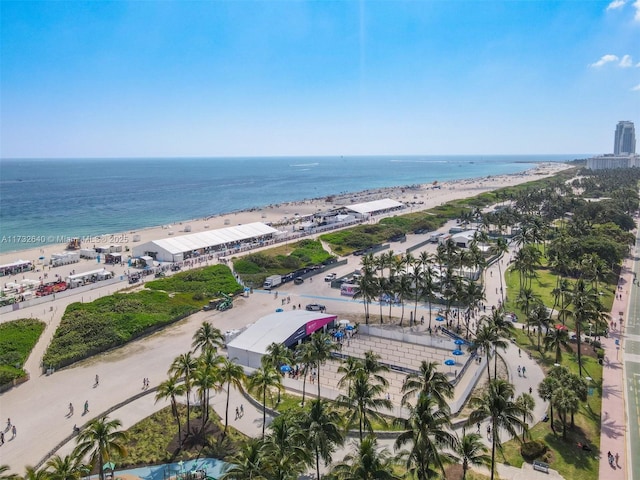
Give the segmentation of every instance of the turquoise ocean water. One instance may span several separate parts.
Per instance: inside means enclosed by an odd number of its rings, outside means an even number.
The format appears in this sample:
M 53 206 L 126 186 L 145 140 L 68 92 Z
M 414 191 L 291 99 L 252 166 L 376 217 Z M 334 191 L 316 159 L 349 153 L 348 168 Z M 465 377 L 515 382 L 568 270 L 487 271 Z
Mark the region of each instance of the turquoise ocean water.
M 283 202 L 307 199 L 374 188 L 407 185 L 522 172 L 538 162 L 572 160 L 583 155 L 535 155 L 531 156 L 437 156 L 230 158 L 66 159 L 0 159 L 0 252 L 33 248 L 60 238 L 122 232 Z M 15 241 L 27 238 L 34 241 Z

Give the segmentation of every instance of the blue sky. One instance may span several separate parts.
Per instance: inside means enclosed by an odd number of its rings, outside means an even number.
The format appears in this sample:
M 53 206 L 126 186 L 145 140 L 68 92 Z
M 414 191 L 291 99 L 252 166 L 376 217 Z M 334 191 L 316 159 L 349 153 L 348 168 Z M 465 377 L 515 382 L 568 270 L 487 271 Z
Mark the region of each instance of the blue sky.
M 0 77 L 0 153 L 2 157 L 65 157 L 290 155 L 607 153 L 613 150 L 613 132 L 619 119 L 640 123 L 640 0 L 588 1 L 258 1 L 139 1 L 135 2 L 11 1 L 0 1 L 1 30 Z

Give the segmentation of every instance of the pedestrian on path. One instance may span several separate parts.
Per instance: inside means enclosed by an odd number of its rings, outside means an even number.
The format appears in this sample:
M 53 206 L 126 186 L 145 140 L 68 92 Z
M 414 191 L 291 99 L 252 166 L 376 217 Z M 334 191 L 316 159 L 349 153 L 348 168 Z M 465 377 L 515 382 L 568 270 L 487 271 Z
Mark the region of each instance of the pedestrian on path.
M 17 430 L 15 425 L 13 425 L 12 428 L 12 438 L 15 438 L 17 435 Z
M 69 411 L 68 416 L 72 416 L 74 412 L 74 408 L 72 403 L 70 403 L 69 406 Z
M 522 366 L 522 376 L 525 377 L 526 377 L 526 367 L 524 366 Z
M 10 418 L 8 418 L 7 421 L 7 426 L 5 430 L 5 431 L 9 431 L 10 430 L 12 425 L 11 422 Z
M 94 388 L 95 386 L 96 388 L 99 384 L 99 377 L 96 373 L 95 380 Z
M 240 416 L 238 407 L 236 407 L 235 410 L 235 421 L 236 419 L 237 421 Z
M 0 446 L 4 444 L 5 442 L 4 436 L 4 432 L 0 432 Z
M 518 365 L 517 369 L 518 375 L 519 376 L 521 376 L 521 367 Z
M 242 418 L 244 414 L 243 404 L 240 404 L 240 417 Z
M 477 424 L 477 433 L 480 434 L 481 424 L 479 421 Z
M 87 414 L 89 411 L 89 403 L 88 401 L 89 400 L 85 401 L 84 406 L 84 410 L 83 415 Z

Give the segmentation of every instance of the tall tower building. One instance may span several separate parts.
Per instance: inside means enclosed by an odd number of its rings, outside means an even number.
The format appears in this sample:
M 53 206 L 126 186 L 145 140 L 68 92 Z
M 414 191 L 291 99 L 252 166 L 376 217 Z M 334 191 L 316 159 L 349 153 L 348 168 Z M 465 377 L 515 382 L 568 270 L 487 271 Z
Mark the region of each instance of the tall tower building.
M 636 143 L 634 123 L 630 121 L 619 121 L 616 127 L 614 142 L 614 155 L 633 155 L 636 151 Z

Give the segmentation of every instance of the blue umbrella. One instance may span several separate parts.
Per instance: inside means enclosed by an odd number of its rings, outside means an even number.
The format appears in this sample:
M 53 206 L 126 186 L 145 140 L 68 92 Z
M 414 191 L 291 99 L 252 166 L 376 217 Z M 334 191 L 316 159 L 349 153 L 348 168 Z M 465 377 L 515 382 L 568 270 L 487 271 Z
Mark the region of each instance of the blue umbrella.
M 346 328 L 346 330 L 350 330 L 348 331 L 354 330 L 354 326 L 350 325 L 347 325 Z
M 279 312 L 283 312 L 283 309 L 281 308 L 277 308 L 279 309 L 274 310 L 279 313 Z
M 458 339 L 457 339 L 453 342 L 457 345 L 461 345 L 465 344 L 464 340 Z
M 448 366 L 452 366 L 456 364 L 455 360 L 451 359 L 446 359 L 444 362 L 444 364 Z
M 341 332 L 339 331 L 334 334 L 334 335 L 336 338 L 340 338 L 344 336 L 345 335 Z
M 441 316 L 437 316 L 436 319 L 436 321 L 441 322 L 445 320 L 445 318 Z
M 288 365 L 283 365 L 280 367 L 280 371 L 284 373 L 290 372 L 293 369 Z
M 458 355 L 456 356 L 463 355 L 464 355 L 464 352 L 461 350 L 457 349 L 452 351 L 453 355 Z

